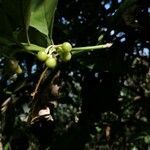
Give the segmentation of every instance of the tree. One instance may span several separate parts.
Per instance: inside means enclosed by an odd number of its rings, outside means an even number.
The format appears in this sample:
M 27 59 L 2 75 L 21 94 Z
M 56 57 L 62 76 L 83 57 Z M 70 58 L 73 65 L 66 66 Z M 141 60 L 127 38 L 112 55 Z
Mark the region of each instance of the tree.
M 67 1 L 47 0 L 43 1 L 37 0 L 8 0 L 0 0 L 0 14 L 1 18 L 0 27 L 0 84 L 1 122 L 1 144 L 4 149 L 55 149 L 63 149 L 120 149 L 148 149 L 150 141 L 149 114 L 150 81 L 149 83 L 149 45 L 150 41 L 149 32 L 149 10 L 150 2 L 137 0 L 107 1 L 91 1 L 75 0 Z

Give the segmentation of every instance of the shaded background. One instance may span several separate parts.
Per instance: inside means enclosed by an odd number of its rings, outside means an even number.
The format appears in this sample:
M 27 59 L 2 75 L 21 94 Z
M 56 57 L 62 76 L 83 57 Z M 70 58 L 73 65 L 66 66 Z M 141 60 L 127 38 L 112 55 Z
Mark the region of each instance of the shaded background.
M 102 49 L 85 53 L 80 53 L 73 56 L 71 61 L 67 63 L 61 64 L 58 68 L 61 72 L 59 84 L 61 87 L 59 98 L 55 101 L 56 105 L 53 109 L 52 115 L 54 119 L 53 123 L 44 119 L 39 120 L 30 126 L 24 118 L 28 115 L 30 107 L 30 93 L 32 92 L 43 69 L 43 65 L 37 61 L 33 55 L 23 53 L 23 55 L 17 54 L 16 57 L 20 65 L 23 69 L 23 74 L 19 75 L 13 79 L 8 78 L 3 72 L 3 63 L 6 58 L 1 57 L 1 73 L 0 77 L 1 81 L 1 90 L 0 95 L 2 103 L 11 96 L 11 101 L 7 107 L 7 110 L 1 114 L 1 129 L 3 146 L 7 149 L 11 148 L 12 150 L 23 149 L 51 149 L 57 150 L 61 149 L 68 150 L 72 149 L 101 150 L 120 150 L 129 149 L 133 150 L 140 149 L 148 149 L 150 142 L 150 122 L 149 118 L 150 112 L 150 72 L 149 68 L 150 42 L 150 2 L 147 0 L 139 1 L 141 0 L 120 0 L 116 1 L 106 0 L 105 1 L 99 0 L 88 1 L 80 0 L 59 1 L 55 16 L 53 34 L 53 39 L 54 43 L 62 43 L 67 40 L 74 46 L 84 46 L 109 43 L 113 43 L 113 47 L 106 49 Z M 46 99 L 43 93 L 47 86 L 47 80 L 49 82 L 53 73 L 50 69 L 49 75 L 41 87 L 39 96 L 40 101 Z M 37 31 L 31 30 L 35 36 L 30 40 L 37 44 L 41 41 L 40 45 L 44 45 L 43 35 L 39 35 L 40 38 L 33 39 L 38 36 Z M 41 101 L 40 105 L 44 105 Z M 23 85 L 20 89 L 20 84 Z

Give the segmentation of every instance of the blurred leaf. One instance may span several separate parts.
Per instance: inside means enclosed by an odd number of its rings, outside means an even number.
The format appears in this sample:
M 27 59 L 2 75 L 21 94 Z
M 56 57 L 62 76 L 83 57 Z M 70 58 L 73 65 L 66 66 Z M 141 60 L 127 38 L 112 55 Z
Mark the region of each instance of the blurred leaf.
M 28 44 L 29 42 L 30 44 L 28 32 L 30 22 L 31 10 L 31 1 L 33 0 L 23 0 L 22 4 L 23 2 L 23 9 L 24 21 L 25 31 Z
M 98 38 L 98 44 L 101 44 L 104 37 L 104 35 L 102 33 Z
M 131 149 L 134 150 L 138 150 L 136 146 L 135 146 Z
M 148 135 L 144 137 L 144 141 L 146 144 L 150 144 L 150 136 Z
M 6 145 L 5 143 L 4 150 L 9 150 L 9 143 L 7 143 Z
M 0 42 L 1 44 L 3 40 L 2 39 L 2 38 L 6 38 L 6 37 L 10 39 L 13 37 L 11 37 L 12 35 L 12 28 L 10 24 L 10 20 L 9 22 L 7 15 L 6 17 L 6 14 L 2 8 L 0 8 L 0 19 L 1 17 L 0 26 L 0 30 L 1 36 L 0 34 L 1 38 L 0 36 Z
M 97 133 L 101 132 L 102 129 L 100 127 L 96 126 L 95 128 L 97 132 Z
M 0 44 L 3 45 L 11 45 L 15 43 L 11 40 L 10 40 L 7 38 L 3 36 L 4 37 L 0 37 Z
M 122 4 L 121 6 L 120 4 L 120 6 L 117 10 L 115 14 L 115 15 L 112 16 L 112 19 L 114 22 L 120 20 L 120 19 L 124 13 L 128 11 L 130 7 L 131 8 L 132 8 L 137 4 L 135 3 L 139 0 L 135 0 L 129 1 L 131 0 L 125 0 Z

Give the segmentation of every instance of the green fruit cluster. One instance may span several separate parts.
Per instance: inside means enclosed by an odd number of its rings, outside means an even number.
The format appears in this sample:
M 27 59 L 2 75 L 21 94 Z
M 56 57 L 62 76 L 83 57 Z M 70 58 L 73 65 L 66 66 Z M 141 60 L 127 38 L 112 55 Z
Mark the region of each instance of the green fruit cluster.
M 45 65 L 49 68 L 55 68 L 57 64 L 57 60 L 56 59 L 52 54 L 50 55 L 47 54 L 46 51 L 39 51 L 37 55 L 37 57 L 40 61 L 45 62 Z
M 72 45 L 68 42 L 64 42 L 64 43 L 57 46 L 57 45 L 53 47 L 49 47 L 51 48 L 44 50 L 46 51 L 40 51 L 37 53 L 37 57 L 40 61 L 45 62 L 45 65 L 49 68 L 55 68 L 57 64 L 57 56 L 61 56 L 59 57 L 62 61 L 66 62 L 70 60 L 72 55 L 71 56 Z
M 68 42 L 64 42 L 61 46 L 57 48 L 57 52 L 58 52 L 62 61 L 66 62 L 70 60 L 71 60 L 72 54 L 71 56 L 72 45 Z

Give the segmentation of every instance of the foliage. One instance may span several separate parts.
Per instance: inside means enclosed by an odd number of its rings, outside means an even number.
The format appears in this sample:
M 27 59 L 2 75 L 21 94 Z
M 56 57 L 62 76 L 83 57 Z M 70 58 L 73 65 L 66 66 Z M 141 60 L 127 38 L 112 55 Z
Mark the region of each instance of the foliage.
M 46 0 L 42 1 L 38 0 L 0 0 L 0 91 L 1 117 L 0 134 L 0 149 L 8 150 L 27 149 L 31 150 L 38 149 L 52 150 L 65 149 L 63 150 L 78 149 L 92 150 L 99 149 L 103 150 L 116 149 L 149 149 L 150 145 L 150 68 L 149 64 L 150 46 L 150 2 L 137 0 L 120 0 L 116 1 L 108 0 L 94 1 L 72 0 L 68 1 Z

